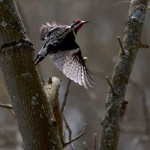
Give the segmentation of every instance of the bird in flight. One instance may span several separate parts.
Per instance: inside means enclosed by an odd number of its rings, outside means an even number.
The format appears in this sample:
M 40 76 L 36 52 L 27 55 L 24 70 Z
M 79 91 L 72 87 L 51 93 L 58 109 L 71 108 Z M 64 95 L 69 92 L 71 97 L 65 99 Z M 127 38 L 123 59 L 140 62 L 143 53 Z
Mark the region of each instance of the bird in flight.
M 47 23 L 46 25 L 42 25 L 40 29 L 40 38 L 44 43 L 43 47 L 41 49 L 35 58 L 33 62 L 36 65 L 40 62 L 49 54 L 53 62 L 57 67 L 57 68 L 63 72 L 63 74 L 67 76 L 67 77 L 80 85 L 83 85 L 85 88 L 92 87 L 92 86 L 94 82 L 92 78 L 92 75 L 86 66 L 85 62 L 81 53 L 81 51 L 79 46 L 75 41 L 77 33 L 81 28 L 84 24 L 88 23 L 90 21 L 83 21 L 79 19 L 77 19 L 70 25 L 58 25 L 55 23 L 51 23 L 53 24 Z

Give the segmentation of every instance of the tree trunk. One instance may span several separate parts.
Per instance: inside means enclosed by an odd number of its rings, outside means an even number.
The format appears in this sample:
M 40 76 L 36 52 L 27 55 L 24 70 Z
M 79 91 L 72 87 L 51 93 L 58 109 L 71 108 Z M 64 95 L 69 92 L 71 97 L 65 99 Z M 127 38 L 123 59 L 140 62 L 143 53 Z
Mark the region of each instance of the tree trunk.
M 50 106 L 45 93 L 41 84 L 38 73 L 35 69 L 35 67 L 32 63 L 33 57 L 33 53 L 34 49 L 27 36 L 17 9 L 14 0 L 2 0 L 0 3 L 0 41 L 2 41 L 2 45 L 0 51 L 0 60 L 4 77 L 6 84 L 12 103 L 15 113 L 18 124 L 23 140 L 25 149 L 28 150 L 61 150 L 62 147 L 56 122 L 53 113 L 51 106 Z
M 129 9 L 129 13 L 127 19 L 126 26 L 124 34 L 123 43 L 123 51 L 120 51 L 120 52 L 111 80 L 111 87 L 108 92 L 106 102 L 106 112 L 104 120 L 102 123 L 103 129 L 100 150 L 117 150 L 120 132 L 120 126 L 122 118 L 124 114 L 125 108 L 127 104 L 124 100 L 126 89 L 130 75 L 136 56 L 138 50 L 141 44 L 141 37 L 143 25 L 145 18 L 146 11 L 148 0 L 131 0 L 131 4 Z

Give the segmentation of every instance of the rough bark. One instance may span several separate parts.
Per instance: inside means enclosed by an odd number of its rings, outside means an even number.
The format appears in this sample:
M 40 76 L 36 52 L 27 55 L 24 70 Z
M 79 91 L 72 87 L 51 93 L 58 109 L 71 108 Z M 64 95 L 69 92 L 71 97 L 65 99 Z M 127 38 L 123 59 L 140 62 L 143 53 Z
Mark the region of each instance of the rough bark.
M 123 47 L 124 53 L 120 51 L 118 59 L 111 79 L 111 83 L 112 87 L 109 90 L 107 95 L 106 104 L 106 110 L 105 117 L 102 123 L 103 129 L 100 150 L 117 150 L 120 132 L 120 126 L 124 111 L 124 107 L 126 104 L 124 100 L 126 89 L 130 75 L 136 56 L 141 43 L 141 36 L 143 25 L 145 18 L 146 11 L 148 0 L 131 0 L 131 2 L 127 19 L 126 26 L 123 39 Z
M 0 51 L 0 59 L 2 70 L 6 83 L 7 88 L 12 102 L 13 108 L 15 112 L 17 121 L 23 140 L 25 149 L 28 150 L 61 150 L 62 146 L 60 140 L 56 122 L 53 113 L 51 106 L 50 106 L 45 93 L 41 84 L 38 73 L 35 69 L 35 67 L 32 63 L 33 57 L 33 53 L 34 49 L 27 36 L 20 17 L 14 0 L 0 0 L 0 41 L 2 41 L 2 45 Z

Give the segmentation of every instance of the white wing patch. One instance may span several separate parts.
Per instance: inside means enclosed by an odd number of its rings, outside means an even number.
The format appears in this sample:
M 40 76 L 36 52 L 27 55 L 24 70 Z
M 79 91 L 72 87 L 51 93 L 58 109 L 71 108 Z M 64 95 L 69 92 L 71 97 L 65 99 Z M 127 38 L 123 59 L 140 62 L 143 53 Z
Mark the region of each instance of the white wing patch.
M 60 70 L 69 78 L 75 82 L 79 84 L 85 86 L 83 87 L 88 88 L 88 86 L 92 87 L 93 82 L 94 83 L 91 77 L 91 75 L 84 63 L 83 64 L 81 60 L 79 60 L 84 58 L 79 58 L 78 53 L 80 51 L 79 47 L 78 49 L 65 51 L 61 52 L 57 52 L 56 54 L 50 54 L 51 58 L 52 58 L 53 62 L 59 69 Z

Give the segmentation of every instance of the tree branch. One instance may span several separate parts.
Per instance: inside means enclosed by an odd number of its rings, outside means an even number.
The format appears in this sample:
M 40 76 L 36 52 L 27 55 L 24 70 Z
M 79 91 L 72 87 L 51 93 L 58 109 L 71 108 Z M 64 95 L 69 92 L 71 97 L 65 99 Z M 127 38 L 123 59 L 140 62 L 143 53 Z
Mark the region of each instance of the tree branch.
M 64 110 L 66 105 L 67 99 L 69 93 L 70 83 L 71 85 L 71 81 L 72 80 L 68 79 L 67 89 L 66 90 L 64 98 L 61 109 L 61 113 L 63 113 Z
M 95 132 L 94 137 L 94 146 L 93 150 L 97 150 L 97 134 Z
M 48 101 L 45 93 L 42 86 L 38 73 L 35 68 L 35 67 L 32 63 L 33 59 L 33 55 L 34 49 L 31 42 L 30 42 L 23 25 L 14 0 L 5 0 L 0 2 L 0 37 L 3 43 L 0 49 L 0 60 L 2 71 L 6 84 L 8 91 L 10 97 L 17 121 L 19 129 L 23 138 L 24 146 L 26 150 L 44 150 L 49 149 L 62 150 L 62 147 L 60 139 L 56 122 L 53 113 L 52 109 Z
M 83 142 L 84 150 L 89 150 L 88 146 L 86 142 Z
M 102 124 L 103 128 L 103 132 L 102 133 L 100 150 L 117 150 L 120 132 L 120 126 L 122 118 L 122 111 L 124 103 L 124 100 L 126 89 L 130 75 L 136 56 L 138 50 L 141 42 L 141 37 L 143 25 L 145 18 L 146 10 L 148 2 L 148 0 L 131 0 L 131 2 L 127 19 L 126 26 L 122 43 L 125 54 L 124 55 L 120 52 L 111 80 L 112 87 L 116 95 L 115 96 L 110 88 L 107 95 L 106 104 L 106 111 L 104 120 Z
M 59 129 L 60 137 L 62 140 L 63 136 L 63 131 L 62 118 L 61 113 L 59 107 L 59 102 L 58 97 L 59 93 L 58 93 L 60 85 L 60 80 L 58 78 L 54 77 L 51 78 L 50 76 L 49 80 L 44 86 L 45 91 L 48 98 L 48 100 L 53 109 L 53 111 L 56 121 L 57 124 Z
M 4 104 L 0 103 L 0 107 L 8 109 L 13 109 L 13 107 L 9 104 Z
M 81 137 L 82 137 L 85 132 L 87 128 L 87 124 L 85 124 L 85 126 L 82 132 L 76 137 L 65 143 L 64 142 L 64 147 L 73 142 L 77 140 Z
M 121 36 L 117 36 L 118 41 L 121 49 L 122 53 L 125 54 L 122 43 L 120 37 Z
M 0 103 L 0 107 L 5 108 L 9 110 L 15 119 L 15 113 L 14 113 L 12 105 L 8 104 L 4 104 Z
M 150 48 L 150 46 L 147 44 L 142 44 L 138 47 L 143 48 Z
M 105 77 L 109 85 L 112 92 L 114 96 L 116 95 L 113 88 L 111 83 L 107 75 L 106 77 Z

